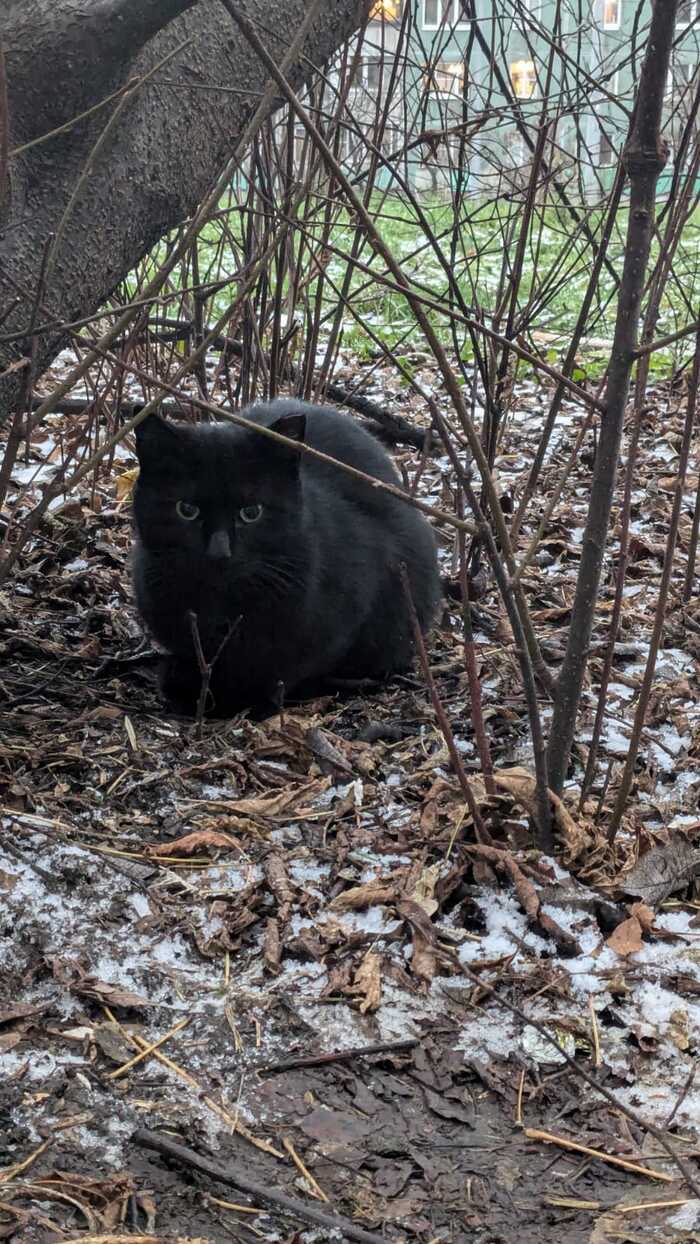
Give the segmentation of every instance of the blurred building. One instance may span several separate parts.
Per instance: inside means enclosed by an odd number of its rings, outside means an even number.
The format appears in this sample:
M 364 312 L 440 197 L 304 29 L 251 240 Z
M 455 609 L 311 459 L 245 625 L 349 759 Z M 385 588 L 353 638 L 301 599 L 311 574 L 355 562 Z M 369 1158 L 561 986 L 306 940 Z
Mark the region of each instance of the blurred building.
M 377 0 L 363 38 L 346 57 L 337 81 L 347 86 L 345 118 L 338 147 L 345 168 L 360 182 L 373 161 L 381 164 L 372 176 L 379 187 L 399 189 L 404 179 L 416 189 L 441 193 L 507 193 L 529 182 L 534 153 L 541 147 L 543 177 L 571 183 L 571 194 L 589 199 L 610 185 L 628 129 L 651 9 L 649 0 L 485 0 Z M 684 129 L 693 112 L 699 82 L 698 0 L 681 0 L 666 98 L 664 132 L 672 152 L 660 188 L 669 184 Z

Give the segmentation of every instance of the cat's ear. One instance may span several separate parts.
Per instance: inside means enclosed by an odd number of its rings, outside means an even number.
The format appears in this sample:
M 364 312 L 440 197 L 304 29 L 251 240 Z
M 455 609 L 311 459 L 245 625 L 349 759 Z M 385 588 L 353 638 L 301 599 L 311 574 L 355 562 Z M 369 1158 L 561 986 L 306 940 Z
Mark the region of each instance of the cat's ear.
M 270 429 L 292 440 L 302 443 L 305 441 L 306 425 L 306 415 L 302 412 L 296 412 L 283 415 L 269 425 Z
M 302 412 L 295 412 L 282 415 L 269 425 L 271 430 L 299 443 L 303 443 L 305 439 L 306 425 L 306 415 Z M 280 466 L 286 473 L 291 471 L 295 475 L 300 471 L 301 455 L 290 448 L 277 442 L 268 441 L 268 445 L 272 446 Z
M 158 467 L 172 461 L 173 457 L 180 457 L 183 451 L 182 436 L 181 430 L 175 425 L 166 421 L 157 414 L 153 413 L 135 427 L 137 457 L 141 467 Z

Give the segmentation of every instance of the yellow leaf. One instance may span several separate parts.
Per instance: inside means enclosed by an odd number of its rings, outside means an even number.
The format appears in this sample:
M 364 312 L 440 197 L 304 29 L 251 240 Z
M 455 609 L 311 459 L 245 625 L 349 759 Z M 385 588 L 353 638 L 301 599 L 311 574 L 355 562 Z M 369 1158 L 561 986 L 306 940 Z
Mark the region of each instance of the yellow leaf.
M 130 497 L 133 491 L 134 485 L 139 473 L 139 468 L 135 467 L 125 472 L 121 475 L 117 477 L 115 482 L 116 488 L 116 498 L 118 502 L 122 502 Z

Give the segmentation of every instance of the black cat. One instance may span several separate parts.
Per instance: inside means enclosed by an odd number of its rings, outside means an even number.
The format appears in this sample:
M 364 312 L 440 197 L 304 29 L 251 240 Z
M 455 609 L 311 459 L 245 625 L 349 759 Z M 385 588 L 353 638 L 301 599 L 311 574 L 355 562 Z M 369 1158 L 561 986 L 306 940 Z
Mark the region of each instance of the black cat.
M 421 628 L 429 628 L 440 595 L 435 541 L 430 526 L 416 509 L 335 467 L 257 433 L 229 424 L 176 425 L 151 415 L 136 429 L 140 472 L 133 499 L 137 537 L 134 565 L 138 610 L 156 638 L 170 654 L 161 686 L 179 711 L 193 713 L 201 684 L 187 611 L 195 612 L 205 658 L 210 662 L 230 627 L 234 628 L 215 665 L 211 685 L 215 715 L 274 700 L 282 683 L 285 694 L 319 684 L 325 677 L 378 679 L 408 666 L 414 654 L 411 629 L 398 566 L 405 562 Z M 297 401 L 281 399 L 242 411 L 246 418 L 339 459 L 380 480 L 397 483 L 395 468 L 380 445 L 348 416 Z

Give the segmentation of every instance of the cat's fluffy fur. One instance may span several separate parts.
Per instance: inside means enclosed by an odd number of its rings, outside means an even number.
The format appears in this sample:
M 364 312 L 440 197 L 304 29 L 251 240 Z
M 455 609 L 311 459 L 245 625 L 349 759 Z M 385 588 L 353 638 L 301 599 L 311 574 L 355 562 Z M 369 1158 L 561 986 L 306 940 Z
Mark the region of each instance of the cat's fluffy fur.
M 136 430 L 140 472 L 133 500 L 137 535 L 134 564 L 138 608 L 149 629 L 171 656 L 162 684 L 166 695 L 180 711 L 194 712 L 200 681 L 187 611 L 196 613 L 205 659 L 212 659 L 230 623 L 238 626 L 215 664 L 211 685 L 214 712 L 220 715 L 275 699 L 283 683 L 285 695 L 328 678 L 380 678 L 407 667 L 413 656 L 411 629 L 398 571 L 405 562 L 421 628 L 429 628 L 440 595 L 434 536 L 427 522 L 414 508 L 336 468 L 254 432 L 229 424 L 176 425 L 151 415 Z M 293 400 L 279 400 L 242 411 L 247 418 L 346 462 L 383 481 L 398 482 L 394 466 L 376 440 L 346 415 Z

